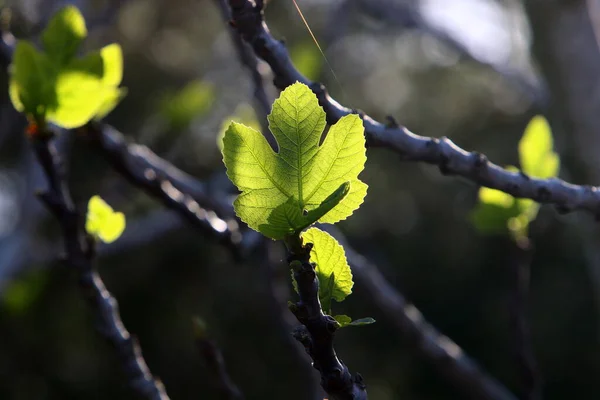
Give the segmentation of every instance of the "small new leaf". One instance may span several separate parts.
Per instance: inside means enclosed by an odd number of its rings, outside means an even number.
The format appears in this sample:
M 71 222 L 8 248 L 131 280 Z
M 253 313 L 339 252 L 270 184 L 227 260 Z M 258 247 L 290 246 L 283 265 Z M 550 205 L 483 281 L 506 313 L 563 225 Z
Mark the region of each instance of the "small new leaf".
M 59 65 L 67 64 L 75 56 L 80 44 L 87 35 L 87 30 L 83 16 L 75 6 L 66 6 L 54 15 L 43 32 L 42 35 L 42 43 L 47 54 Z
M 352 291 L 353 283 L 351 270 L 348 264 L 343 247 L 329 234 L 316 228 L 310 228 L 301 235 L 304 244 L 309 243 L 314 243 L 310 255 L 310 260 L 316 264 L 315 270 L 319 283 L 319 296 L 324 312 L 330 311 L 332 298 L 341 303 Z
M 77 49 L 87 34 L 84 20 L 80 12 L 74 6 L 67 6 L 58 12 L 52 19 L 42 34 L 42 42 L 46 52 L 40 52 L 29 42 L 22 40 L 17 45 L 11 68 L 11 78 L 9 84 L 9 94 L 15 108 L 33 118 L 38 124 L 47 121 L 68 129 L 83 125 L 93 118 L 101 118 L 111 111 L 122 98 L 126 92 L 118 87 L 122 80 L 123 60 L 121 47 L 117 44 L 112 44 L 80 58 L 76 57 Z
M 234 204 L 236 214 L 252 228 L 273 239 L 282 239 L 287 235 L 297 232 L 317 221 L 324 223 L 334 223 L 349 217 L 363 202 L 368 186 L 357 178 L 364 167 L 366 156 L 363 122 L 357 115 L 347 115 L 332 126 L 322 144 L 320 140 L 326 124 L 325 114 L 313 92 L 305 84 L 295 83 L 284 90 L 275 102 L 271 113 L 268 117 L 270 129 L 278 142 L 278 152 L 274 151 L 258 131 L 240 124 L 232 123 L 226 132 L 223 141 L 223 154 L 228 176 L 241 192 Z M 296 217 L 304 214 L 303 220 Z M 332 206 L 326 213 L 322 212 Z
M 471 215 L 471 219 L 477 229 L 484 233 L 509 233 L 516 238 L 525 236 L 530 222 L 536 218 L 540 205 L 531 199 L 517 199 L 507 193 L 494 189 L 482 187 L 479 192 L 479 203 Z M 529 122 L 519 143 L 519 152 L 520 162 L 523 172 L 530 176 L 543 179 L 557 176 L 560 164 L 559 155 L 553 151 L 553 139 L 549 124 L 543 116 L 536 116 Z M 505 169 L 513 172 L 519 172 L 516 167 L 510 166 Z
M 56 93 L 57 105 L 48 110 L 46 117 L 49 121 L 69 130 L 83 125 L 95 116 L 104 104 L 107 97 L 113 93 L 115 89 L 102 84 L 102 80 L 95 75 L 84 72 L 73 70 L 67 70 L 60 73 L 56 80 Z
M 9 85 L 9 92 L 12 104 L 18 112 L 24 112 L 38 118 L 42 117 L 45 113 L 45 109 L 56 102 L 53 86 L 56 74 L 56 70 L 46 55 L 40 52 L 30 43 L 26 41 L 19 41 L 16 47 L 11 68 L 11 73 Z
M 89 234 L 106 243 L 112 243 L 120 237 L 125 228 L 126 224 L 124 213 L 119 212 L 115 212 L 100 196 L 96 195 L 89 200 L 86 224 L 86 230 Z
M 352 321 L 351 317 L 350 317 L 346 315 L 337 315 L 333 317 L 336 321 L 337 321 L 341 328 L 349 326 L 362 326 L 372 324 L 376 322 L 373 318 L 369 317 L 356 320 Z
M 519 143 L 519 154 L 521 167 L 523 171 L 530 176 L 543 179 L 557 176 L 560 165 L 560 160 L 558 154 L 553 151 L 553 139 L 551 130 L 548 122 L 544 117 L 537 115 L 529 123 L 526 128 L 522 138 Z
M 332 317 L 337 321 L 341 328 L 349 325 L 352 321 L 352 318 L 346 315 L 337 315 Z

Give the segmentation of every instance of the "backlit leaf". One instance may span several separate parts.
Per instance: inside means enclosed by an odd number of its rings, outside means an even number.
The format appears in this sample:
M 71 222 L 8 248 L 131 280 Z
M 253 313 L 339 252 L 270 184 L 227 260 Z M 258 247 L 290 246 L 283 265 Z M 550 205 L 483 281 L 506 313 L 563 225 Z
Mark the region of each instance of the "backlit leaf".
M 516 199 L 512 196 L 498 190 L 482 187 L 479 192 L 479 202 L 471 215 L 471 219 L 477 229 L 484 233 L 509 233 L 515 238 L 526 237 L 529 223 L 535 219 L 539 210 L 539 204 L 532 200 L 523 198 Z M 535 116 L 528 124 L 518 146 L 521 167 L 523 172 L 529 176 L 543 179 L 557 176 L 560 165 L 559 155 L 553 151 L 553 139 L 549 124 L 543 116 Z M 513 172 L 519 171 L 516 167 L 510 166 L 505 169 Z
M 353 321 L 350 316 L 344 315 L 337 315 L 333 317 L 340 325 L 340 329 L 341 328 L 349 326 L 362 326 L 372 324 L 376 322 L 373 318 L 369 317 L 363 318 L 356 320 Z
M 519 153 L 520 161 L 523 172 L 533 177 L 540 178 L 547 178 L 556 176 L 559 170 L 560 162 L 558 155 L 553 150 L 553 139 L 550 126 L 546 119 L 542 116 L 535 116 L 529 123 L 526 128 L 522 138 L 519 143 Z
M 75 6 L 66 6 L 54 15 L 43 32 L 42 35 L 42 42 L 46 52 L 59 66 L 68 63 L 75 55 L 80 44 L 87 35 L 87 30 L 83 16 Z
M 352 291 L 353 283 L 351 270 L 347 262 L 343 247 L 329 234 L 316 228 L 311 228 L 301 234 L 304 244 L 313 243 L 313 247 L 310 254 L 310 261 L 316 264 L 315 271 L 319 281 L 319 297 L 324 311 L 327 312 L 331 309 L 331 300 L 333 299 L 339 302 L 343 301 Z
M 69 129 L 75 128 L 83 125 L 95 116 L 105 101 L 107 97 L 114 89 L 103 85 L 102 79 L 94 75 L 78 71 L 62 71 L 58 76 L 56 82 L 56 93 L 57 103 L 55 107 L 47 111 L 47 119 L 59 126 Z
M 326 123 L 325 114 L 313 92 L 305 85 L 297 83 L 286 88 L 275 102 L 269 118 L 269 126 L 278 143 L 278 151 L 274 151 L 258 131 L 237 123 L 232 123 L 225 134 L 223 154 L 228 176 L 241 192 L 234 204 L 237 215 L 252 228 L 274 239 L 282 239 L 286 233 L 300 230 L 316 221 L 301 221 L 294 216 L 302 215 L 311 216 L 324 223 L 334 223 L 349 217 L 363 202 L 368 186 L 358 179 L 358 174 L 363 170 L 366 156 L 363 122 L 357 115 L 346 115 L 330 128 L 323 143 L 319 144 Z M 347 183 L 349 187 L 347 194 L 324 215 L 317 215 L 322 203 L 332 199 L 332 194 Z
M 54 94 L 53 87 L 56 78 L 56 70 L 45 54 L 39 51 L 29 42 L 23 40 L 18 42 L 15 51 L 11 68 L 11 73 L 9 87 L 9 92 L 12 103 L 16 110 L 22 112 L 36 116 L 43 116 L 47 107 L 55 103 L 56 99 Z
M 126 225 L 125 217 L 123 213 L 114 211 L 100 196 L 95 195 L 89 200 L 86 224 L 86 231 L 91 235 L 101 240 L 106 243 L 110 243 L 118 239 L 124 230 Z
M 176 93 L 167 95 L 162 99 L 160 109 L 162 115 L 174 129 L 181 129 L 187 127 L 195 118 L 204 114 L 209 110 L 213 103 L 215 98 L 215 92 L 212 85 L 203 81 L 197 80 L 189 83 Z

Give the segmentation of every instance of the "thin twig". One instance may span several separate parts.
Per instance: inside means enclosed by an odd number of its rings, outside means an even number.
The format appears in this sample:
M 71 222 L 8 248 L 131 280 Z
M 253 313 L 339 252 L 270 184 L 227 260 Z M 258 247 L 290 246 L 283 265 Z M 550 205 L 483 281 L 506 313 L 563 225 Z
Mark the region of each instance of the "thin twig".
M 274 83 L 278 88 L 282 89 L 298 81 L 308 85 L 315 93 L 326 113 L 328 122 L 335 123 L 343 116 L 352 113 L 358 113 L 363 120 L 368 147 L 383 147 L 398 153 L 403 160 L 424 162 L 438 166 L 443 174 L 461 176 L 479 185 L 497 189 L 519 198 L 529 198 L 541 203 L 555 204 L 559 212 L 565 213 L 574 210 L 587 210 L 600 219 L 600 187 L 574 185 L 557 178 L 541 179 L 530 177 L 520 172 L 510 172 L 488 160 L 486 156 L 477 152 L 470 152 L 463 150 L 446 137 L 434 138 L 416 135 L 390 118 L 388 124 L 383 124 L 363 113 L 344 107 L 328 95 L 324 86 L 310 81 L 295 68 L 283 43 L 273 38 L 264 20 L 262 2 L 246 0 L 228 0 L 232 11 L 232 24 L 238 32 L 253 48 L 256 54 L 269 64 L 275 76 Z
M 66 184 L 64 166 L 53 145 L 48 132 L 42 132 L 32 137 L 32 146 L 39 162 L 43 169 L 48 183 L 48 189 L 38 194 L 49 210 L 57 219 L 62 229 L 65 245 L 67 265 L 78 273 L 80 287 L 97 321 L 97 329 L 112 346 L 119 356 L 124 371 L 127 375 L 132 389 L 144 398 L 155 400 L 169 400 L 161 382 L 153 377 L 146 364 L 137 342 L 125 328 L 119 314 L 117 301 L 106 288 L 93 264 L 95 259 L 94 240 L 85 232 L 80 212 L 75 208 Z
M 302 325 L 295 329 L 294 336 L 304 347 L 313 361 L 313 367 L 320 372 L 322 386 L 332 400 L 362 400 L 367 399 L 366 387 L 360 374 L 352 375 L 343 362 L 337 357 L 333 344 L 334 335 L 339 326 L 333 317 L 323 313 L 318 294 L 319 284 L 314 268 L 314 264 L 310 263 L 310 251 L 313 243 L 307 243 L 303 245 L 298 238 L 287 241 L 288 253 L 288 262 L 292 270 L 298 288 L 299 302 L 290 305 L 290 309 Z
M 514 290 L 512 298 L 511 311 L 511 321 L 514 334 L 515 354 L 519 372 L 520 381 L 520 399 L 527 400 L 539 400 L 542 398 L 541 375 L 535 358 L 531 336 L 529 320 L 527 316 L 528 304 L 528 296 L 530 283 L 531 265 L 533 253 L 533 247 L 529 238 L 523 238 L 512 245 L 513 258 L 511 269 L 513 273 Z
M 228 28 L 230 36 L 238 55 L 240 62 L 249 72 L 253 85 L 254 108 L 260 122 L 263 134 L 273 149 L 277 147 L 275 138 L 268 128 L 267 117 L 271 110 L 271 106 L 272 102 L 269 98 L 264 86 L 264 77 L 260 70 L 259 62 L 252 49 L 247 43 L 242 40 L 233 27 L 229 23 Z M 231 20 L 230 10 L 226 0 L 215 0 L 223 19 L 227 22 Z
M 240 390 L 235 384 L 227 372 L 224 359 L 222 354 L 215 342 L 208 337 L 207 330 L 204 322 L 198 318 L 194 318 L 194 322 L 195 339 L 196 345 L 201 355 L 212 378 L 214 384 L 218 389 L 220 394 L 220 398 L 224 400 L 242 400 L 245 398 Z

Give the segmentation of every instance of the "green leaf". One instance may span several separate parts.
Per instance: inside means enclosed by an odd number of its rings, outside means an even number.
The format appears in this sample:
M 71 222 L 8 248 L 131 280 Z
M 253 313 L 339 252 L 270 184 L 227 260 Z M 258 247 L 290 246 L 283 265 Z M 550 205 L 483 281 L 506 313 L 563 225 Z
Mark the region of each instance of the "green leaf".
M 260 232 L 269 237 L 276 238 L 282 238 L 295 232 L 298 232 L 306 228 L 318 220 L 341 202 L 347 195 L 350 191 L 350 182 L 345 182 L 315 209 L 306 212 L 302 211 L 295 199 L 291 198 L 285 203 L 274 209 L 268 219 L 268 224 L 259 225 Z M 244 205 L 248 199 L 242 195 L 240 198 L 240 204 Z
M 516 199 L 512 196 L 498 190 L 487 188 L 481 188 L 479 192 L 479 202 L 471 215 L 471 219 L 476 228 L 483 233 L 510 233 L 513 238 L 526 237 L 529 223 L 535 219 L 539 210 L 539 204 L 530 199 Z M 533 177 L 542 178 L 554 177 L 558 174 L 560 163 L 559 156 L 553 150 L 553 140 L 549 124 L 543 116 L 536 116 L 529 122 L 519 143 L 519 151 L 520 161 L 523 172 Z M 513 172 L 519 171 L 516 167 L 510 166 L 505 169 Z
M 102 84 L 113 87 L 119 86 L 122 80 L 123 72 L 123 58 L 121 46 L 117 44 L 110 44 L 97 51 L 91 52 L 80 58 L 73 58 L 64 68 L 64 70 L 73 71 L 77 71 L 95 76 L 101 79 Z
M 114 211 L 100 196 L 96 195 L 89 200 L 87 217 L 86 222 L 86 231 L 91 235 L 107 243 L 113 242 L 119 238 L 124 230 L 126 225 L 125 217 L 123 213 Z
M 103 64 L 103 82 L 105 85 L 117 87 L 121 84 L 123 76 L 123 55 L 121 47 L 119 44 L 114 43 L 104 47 L 100 50 L 100 54 Z
M 234 121 L 238 123 L 243 124 L 257 131 L 261 131 L 261 126 L 252 107 L 246 103 L 241 103 L 236 109 L 233 114 L 225 118 L 224 119 L 221 125 L 220 130 L 217 136 L 217 145 L 221 152 L 223 152 L 223 139 L 226 132 L 230 124 Z
M 485 187 L 482 187 L 479 192 L 479 200 L 483 203 L 493 205 L 504 208 L 511 208 L 514 203 L 514 197 L 504 192 L 498 190 Z
M 313 81 L 318 79 L 322 63 L 322 56 L 312 41 L 306 41 L 294 46 L 290 50 L 290 56 L 294 65 L 304 76 Z
M 476 229 L 483 233 L 490 234 L 507 233 L 508 229 L 507 222 L 512 218 L 517 217 L 520 213 L 524 211 L 520 206 L 525 206 L 525 203 L 520 203 L 512 196 L 504 192 L 498 190 L 485 187 L 481 187 L 478 193 L 479 202 L 471 214 L 470 218 Z M 518 172 L 517 168 L 513 166 L 509 166 L 505 169 L 511 172 Z
M 523 136 L 519 143 L 519 154 L 521 167 L 525 173 L 533 177 L 540 178 L 548 178 L 557 176 L 560 165 L 560 160 L 558 155 L 553 150 L 553 139 L 551 130 L 548 121 L 542 116 L 535 116 L 529 123 L 526 128 Z
M 346 315 L 337 315 L 333 317 L 340 325 L 340 329 L 341 328 L 349 326 L 362 326 L 372 324 L 376 322 L 373 318 L 369 317 L 356 320 L 352 321 L 351 317 L 350 317 Z
M 332 317 L 340 324 L 340 327 L 344 327 L 348 325 L 352 322 L 352 318 L 346 315 L 337 315 Z
M 16 110 L 22 112 L 38 117 L 43 117 L 48 106 L 52 106 L 56 101 L 53 88 L 56 77 L 56 71 L 46 55 L 35 49 L 32 44 L 24 40 L 18 42 L 15 51 L 11 68 L 11 73 L 9 87 L 9 92 L 12 103 Z
M 4 308 L 13 313 L 20 314 L 24 312 L 38 300 L 47 282 L 47 271 L 43 270 L 36 270 L 28 273 L 24 276 L 9 282 L 3 291 L 2 300 Z
M 319 144 L 326 123 L 325 114 L 314 94 L 306 85 L 295 83 L 284 90 L 274 104 L 269 118 L 269 126 L 278 143 L 278 152 L 273 151 L 263 136 L 256 130 L 233 122 L 225 133 L 223 154 L 228 176 L 242 193 L 235 201 L 234 206 L 237 215 L 252 228 L 273 239 L 282 239 L 287 232 L 296 232 L 306 226 L 307 221 L 300 222 L 290 216 L 307 214 L 323 223 L 334 223 L 349 217 L 363 202 L 368 186 L 358 179 L 358 174 L 363 170 L 366 157 L 364 130 L 361 119 L 355 115 L 346 115 L 330 128 L 323 143 Z M 332 194 L 347 182 L 351 183 L 348 192 L 342 200 L 323 215 L 319 216 L 323 201 L 332 199 Z
M 103 103 L 100 106 L 95 114 L 94 119 L 98 120 L 103 118 L 111 112 L 120 102 L 127 94 L 127 88 L 111 88 L 107 90 Z
M 356 320 L 352 321 L 349 325 L 350 326 L 362 326 L 372 324 L 376 322 L 376 320 L 370 317 L 365 317 L 367 318 L 363 318 Z
M 160 107 L 160 111 L 162 115 L 174 129 L 178 130 L 187 127 L 197 117 L 205 114 L 211 107 L 215 99 L 215 91 L 212 85 L 203 81 L 197 80 L 189 83 L 182 89 L 178 92 L 166 95 L 162 99 Z
M 57 125 L 67 129 L 75 128 L 83 125 L 93 118 L 105 103 L 107 97 L 114 95 L 114 89 L 103 84 L 102 79 L 92 74 L 75 70 L 66 70 L 59 73 L 56 82 L 56 94 L 57 102 L 56 106 L 49 110 L 47 114 L 47 119 Z
M 56 62 L 58 66 L 67 64 L 75 55 L 81 43 L 87 35 L 87 30 L 84 18 L 76 7 L 72 6 L 66 6 L 54 15 L 45 29 L 42 34 L 42 42 L 46 51 L 50 58 Z
M 329 311 L 332 299 L 341 302 L 352 292 L 353 283 L 351 270 L 347 262 L 343 247 L 329 234 L 316 228 L 311 228 L 301 234 L 304 244 L 313 243 L 313 247 L 310 254 L 310 260 L 316 264 L 315 270 L 319 283 L 319 296 L 324 310 Z
M 121 83 L 123 72 L 122 48 L 117 44 L 111 44 L 98 51 L 92 52 L 81 58 L 73 59 L 58 76 L 61 80 L 57 81 L 58 103 L 50 117 L 55 124 L 68 128 L 81 126 L 93 118 L 100 119 L 112 111 L 127 93 L 126 89 L 117 87 Z

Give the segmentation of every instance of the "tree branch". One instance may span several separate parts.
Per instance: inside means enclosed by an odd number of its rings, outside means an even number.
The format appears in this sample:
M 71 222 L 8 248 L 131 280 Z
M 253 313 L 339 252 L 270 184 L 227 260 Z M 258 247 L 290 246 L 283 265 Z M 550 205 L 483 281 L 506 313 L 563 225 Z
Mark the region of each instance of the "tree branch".
M 208 337 L 206 326 L 204 322 L 198 318 L 194 318 L 193 322 L 194 326 L 196 345 L 203 360 L 212 377 L 214 385 L 219 389 L 221 399 L 226 400 L 243 400 L 244 397 L 242 393 L 232 380 L 226 370 L 224 358 L 216 343 Z
M 387 124 L 383 124 L 360 112 L 346 108 L 329 96 L 324 86 L 310 81 L 297 71 L 291 60 L 284 44 L 274 39 L 264 21 L 262 3 L 246 0 L 228 0 L 232 11 L 231 23 L 242 37 L 251 45 L 257 55 L 267 62 L 271 67 L 275 76 L 274 83 L 278 88 L 282 89 L 297 81 L 304 83 L 311 87 L 317 96 L 327 115 L 328 124 L 334 123 L 343 116 L 352 113 L 359 113 L 364 123 L 368 147 L 383 147 L 398 153 L 403 160 L 424 162 L 438 166 L 443 174 L 460 176 L 480 185 L 500 190 L 516 197 L 529 198 L 541 203 L 555 204 L 560 213 L 575 210 L 586 210 L 594 214 L 595 218 L 600 218 L 600 191 L 599 187 L 574 185 L 557 178 L 541 179 L 530 177 L 520 172 L 510 172 L 491 162 L 483 154 L 463 150 L 446 137 L 434 138 L 416 135 L 391 119 Z
M 338 327 L 337 321 L 330 316 L 323 313 L 318 294 L 319 284 L 314 268 L 314 264 L 310 263 L 310 251 L 313 243 L 302 244 L 299 236 L 286 242 L 288 249 L 288 262 L 292 270 L 297 285 L 300 301 L 290 305 L 290 309 L 302 325 L 294 330 L 294 337 L 302 344 L 313 361 L 313 366 L 321 373 L 321 386 L 333 400 L 359 400 L 367 399 L 367 391 L 360 374 L 352 375 L 345 365 L 337 356 L 333 346 L 334 335 Z
M 228 214 L 227 207 L 213 200 L 208 194 L 204 185 L 159 157 L 146 147 L 133 143 L 128 143 L 120 132 L 105 124 L 90 123 L 82 128 L 82 133 L 89 138 L 94 147 L 104 155 L 116 171 L 126 178 L 129 182 L 145 191 L 154 197 L 162 201 L 164 205 L 177 211 L 197 228 L 215 238 L 239 256 L 244 249 L 243 238 L 237 221 L 231 218 L 225 219 L 218 216 Z
M 241 63 L 249 72 L 254 88 L 253 94 L 254 98 L 254 108 L 260 122 L 263 134 L 273 149 L 277 147 L 275 138 L 269 130 L 266 117 L 270 113 L 272 101 L 269 98 L 263 84 L 264 78 L 260 70 L 259 61 L 250 47 L 247 43 L 243 41 L 232 26 L 228 26 L 228 31 Z M 223 19 L 227 22 L 231 20 L 230 9 L 225 0 L 215 0 Z
M 66 263 L 78 273 L 80 287 L 96 318 L 98 331 L 112 346 L 119 356 L 124 371 L 128 377 L 131 387 L 143 398 L 155 400 L 169 400 L 161 382 L 153 378 L 145 362 L 137 342 L 125 328 L 119 314 L 117 301 L 106 288 L 93 263 L 95 257 L 94 240 L 84 231 L 82 218 L 72 201 L 66 182 L 62 163 L 53 146 L 49 132 L 41 132 L 32 137 L 32 147 L 44 171 L 48 184 L 48 189 L 38 195 L 49 210 L 57 219 L 62 229 L 66 252 Z
M 534 354 L 529 322 L 527 315 L 528 296 L 530 283 L 531 265 L 533 254 L 533 246 L 529 238 L 522 238 L 515 243 L 511 242 L 513 257 L 511 268 L 514 285 L 511 308 L 511 321 L 514 335 L 515 355 L 519 373 L 521 388 L 520 398 L 524 400 L 541 400 L 542 394 L 541 376 Z

